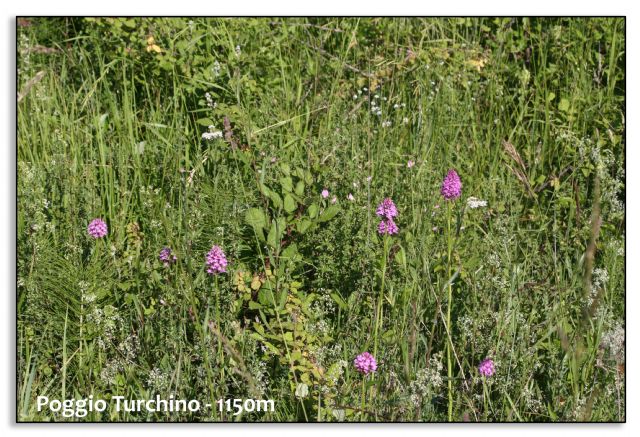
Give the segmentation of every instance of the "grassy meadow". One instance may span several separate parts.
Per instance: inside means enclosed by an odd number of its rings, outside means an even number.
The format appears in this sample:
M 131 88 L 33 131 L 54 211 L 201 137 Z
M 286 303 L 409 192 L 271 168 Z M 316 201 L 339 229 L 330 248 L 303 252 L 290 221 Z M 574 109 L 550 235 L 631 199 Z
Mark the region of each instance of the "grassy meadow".
M 484 422 L 625 421 L 625 19 L 619 18 L 89 18 L 17 18 L 17 421 L 53 421 Z M 115 411 L 114 398 L 132 399 L 184 399 L 212 405 L 195 411 Z M 110 408 L 75 417 L 51 406 L 38 409 L 38 396 L 61 400 L 106 400 Z M 443 198 L 443 180 L 451 169 L 459 175 L 462 188 Z M 378 210 L 385 198 L 393 199 L 394 212 Z M 103 220 L 108 231 L 89 229 L 94 218 Z M 239 398 L 243 412 L 232 406 Z

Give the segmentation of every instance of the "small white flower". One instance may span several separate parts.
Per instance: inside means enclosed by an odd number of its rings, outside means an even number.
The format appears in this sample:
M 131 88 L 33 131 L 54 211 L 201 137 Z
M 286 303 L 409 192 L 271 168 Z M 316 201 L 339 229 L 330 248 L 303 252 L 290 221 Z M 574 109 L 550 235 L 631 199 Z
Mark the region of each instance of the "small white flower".
M 222 138 L 223 135 L 221 131 L 217 131 L 213 132 L 204 132 L 202 135 L 202 139 L 208 140 L 212 140 L 218 138 Z
M 355 199 L 354 197 L 350 192 L 347 197 L 347 199 L 350 201 L 354 201 Z
M 215 126 L 211 125 L 209 128 L 208 132 L 204 132 L 202 135 L 202 139 L 207 140 L 211 140 L 224 137 L 222 131 L 217 130 L 216 131 Z
M 467 206 L 472 209 L 474 209 L 487 206 L 487 202 L 486 200 L 482 200 L 475 197 L 469 197 L 467 200 Z

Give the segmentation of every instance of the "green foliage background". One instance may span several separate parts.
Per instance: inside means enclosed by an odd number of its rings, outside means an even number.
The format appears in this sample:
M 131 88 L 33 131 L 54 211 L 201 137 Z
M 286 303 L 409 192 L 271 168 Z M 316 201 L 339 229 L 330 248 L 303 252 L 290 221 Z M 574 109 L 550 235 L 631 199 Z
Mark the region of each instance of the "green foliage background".
M 78 420 L 35 408 L 36 395 L 53 398 L 170 397 L 211 401 L 223 398 L 275 399 L 275 411 L 232 414 L 211 409 L 197 413 L 90 413 L 83 421 L 625 421 L 624 315 L 625 187 L 625 21 L 621 18 L 255 18 L 26 18 L 18 20 L 18 84 L 24 95 L 18 104 L 18 285 L 18 420 Z M 454 278 L 447 277 L 446 208 L 438 189 L 449 167 L 461 174 L 464 196 L 453 205 L 456 234 Z M 443 319 L 449 281 L 453 284 L 451 343 L 455 352 L 453 417 L 447 416 L 446 331 Z M 377 234 L 376 205 L 387 196 L 398 204 L 400 234 L 385 243 Z M 204 257 L 214 243 L 223 247 L 230 262 L 229 273 L 213 278 L 205 273 Z M 364 378 L 352 368 L 354 356 L 377 345 L 377 375 Z M 109 225 L 109 237 L 94 242 L 85 232 L 89 220 L 102 216 Z M 481 379 L 476 366 L 488 356 L 496 362 L 496 376 Z M 164 245 L 172 247 L 179 261 L 167 268 L 157 258 Z M 469 196 L 488 201 L 486 208 L 464 208 Z M 202 133 L 219 132 L 222 138 L 206 140 Z

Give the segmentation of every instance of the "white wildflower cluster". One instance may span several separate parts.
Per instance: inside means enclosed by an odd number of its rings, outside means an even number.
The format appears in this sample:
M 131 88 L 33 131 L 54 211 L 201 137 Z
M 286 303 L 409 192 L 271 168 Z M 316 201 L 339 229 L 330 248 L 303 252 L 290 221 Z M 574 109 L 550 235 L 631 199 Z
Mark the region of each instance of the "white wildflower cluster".
M 77 285 L 80 291 L 81 299 L 81 304 L 90 304 L 95 301 L 97 296 L 93 293 L 88 293 L 90 287 L 90 283 L 86 281 L 82 280 L 77 283 Z
M 159 196 L 161 192 L 161 188 L 155 188 L 150 185 L 148 186 L 142 186 L 139 190 L 140 196 L 142 200 L 143 206 L 146 208 L 151 208 L 154 204 L 154 200 Z
M 202 139 L 209 141 L 223 137 L 223 135 L 222 131 L 216 129 L 214 125 L 210 125 L 208 128 L 208 131 L 203 133 L 202 135 Z
M 147 378 L 147 387 L 152 391 L 156 393 L 165 393 L 168 391 L 170 384 L 170 375 L 159 368 L 156 367 L 150 371 Z
M 377 116 L 381 116 L 382 115 L 382 111 L 375 100 L 372 100 L 370 105 L 370 109 L 373 114 Z
M 205 93 L 205 97 L 207 104 L 207 106 L 212 109 L 215 109 L 217 106 L 217 102 L 214 102 L 213 98 L 209 92 L 207 92 Z
M 601 344 L 610 351 L 611 356 L 615 359 L 617 363 L 625 363 L 625 331 L 623 327 L 619 322 L 613 327 L 602 335 Z
M 117 349 L 118 353 L 109 359 L 100 373 L 102 380 L 108 384 L 113 385 L 117 383 L 117 376 L 125 372 L 125 367 L 133 365 L 139 349 L 139 341 L 137 336 L 131 335 L 118 345 Z M 98 342 L 100 345 L 100 338 Z
M 608 283 L 609 279 L 609 275 L 607 270 L 603 268 L 596 268 L 593 270 L 592 279 L 593 287 L 598 288 L 596 289 L 601 289 Z
M 65 249 L 64 251 L 64 255 L 65 259 L 70 260 L 75 256 L 79 256 L 82 255 L 83 251 L 82 247 L 79 245 L 68 240 L 64 242 Z
M 416 379 L 410 383 L 409 390 L 410 394 L 409 397 L 411 402 L 415 407 L 419 407 L 424 399 L 428 399 L 442 386 L 443 382 L 442 374 L 444 366 L 442 362 L 442 354 L 438 353 L 431 357 L 427 368 L 419 370 L 416 374 Z
M 482 200 L 475 197 L 469 197 L 467 200 L 467 207 L 473 209 L 475 209 L 488 206 L 487 205 L 487 201 L 486 200 Z
M 139 338 L 134 334 L 130 334 L 125 340 L 121 342 L 118 346 L 119 355 L 125 360 L 127 364 L 134 364 L 137 355 L 139 350 Z
M 97 338 L 97 342 L 100 348 L 104 350 L 110 348 L 114 340 L 117 336 L 118 331 L 121 326 L 124 326 L 124 322 L 122 318 L 118 313 L 116 308 L 110 305 L 108 305 L 103 308 L 95 308 L 92 312 L 87 315 L 87 323 L 93 324 L 96 329 L 98 334 Z
M 335 309 L 335 303 L 333 299 L 328 292 L 323 294 L 320 294 L 318 298 L 314 300 L 311 306 L 312 313 L 318 318 L 323 318 L 327 315 L 333 313 Z M 321 292 L 325 289 L 320 289 Z
M 591 307 L 597 296 L 600 291 L 605 286 L 609 279 L 608 273 L 606 269 L 598 268 L 593 269 L 591 288 L 585 302 L 587 307 Z
M 609 206 L 611 214 L 624 214 L 625 210 L 624 202 L 620 199 L 620 195 L 624 188 L 625 171 L 622 160 L 616 160 L 612 150 L 600 146 L 588 138 L 578 138 L 573 132 L 564 130 L 558 134 L 559 140 L 567 142 L 573 145 L 578 151 L 580 159 L 584 163 L 589 162 L 594 166 L 599 177 L 601 186 L 601 194 L 603 203 Z M 613 176 L 614 171 L 616 175 Z
M 212 70 L 215 76 L 219 76 L 221 71 L 221 64 L 216 60 L 213 65 Z
M 113 360 L 109 360 L 102 369 L 100 373 L 101 379 L 108 385 L 115 385 L 117 376 L 121 371 L 120 367 L 117 362 Z
M 28 36 L 24 32 L 20 32 L 18 40 L 18 51 L 21 55 L 17 58 L 20 62 L 18 70 L 18 75 L 29 75 L 31 71 L 31 42 Z
M 521 395 L 530 413 L 540 413 L 544 411 L 544 406 L 542 402 L 535 394 L 532 389 L 527 385 L 522 391 Z
M 335 343 L 329 347 L 327 345 L 319 347 L 313 351 L 313 355 L 318 365 L 323 366 L 327 363 L 339 359 L 342 353 L 342 345 L 339 343 Z
M 257 398 L 261 398 L 265 395 L 269 382 L 268 376 L 269 375 L 266 362 L 254 356 L 248 363 L 248 372 L 252 375 L 254 384 L 254 393 L 249 393 L 250 396 Z
M 613 251 L 617 257 L 624 257 L 625 253 L 625 238 L 624 234 L 623 234 L 620 239 L 612 239 L 606 243 L 608 249 Z
M 313 322 L 309 322 L 305 325 L 308 332 L 319 336 L 324 336 L 329 335 L 330 331 L 330 326 L 324 318 L 319 318 Z
M 327 399 L 329 407 L 334 406 L 333 400 L 334 396 L 325 396 L 332 393 L 337 395 L 339 383 L 344 373 L 344 371 L 348 366 L 348 362 L 342 359 L 339 359 L 332 364 L 328 369 L 325 375 L 324 382 L 319 388 L 320 391 Z

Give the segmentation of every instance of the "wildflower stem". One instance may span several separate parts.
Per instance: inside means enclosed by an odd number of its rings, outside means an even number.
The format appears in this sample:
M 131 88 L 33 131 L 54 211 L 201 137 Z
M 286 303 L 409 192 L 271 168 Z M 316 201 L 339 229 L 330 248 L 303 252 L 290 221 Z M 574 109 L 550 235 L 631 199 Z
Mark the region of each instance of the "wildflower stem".
M 383 256 L 381 262 L 381 283 L 376 312 L 376 319 L 374 333 L 374 351 L 373 355 L 377 356 L 378 339 L 379 333 L 379 329 L 381 329 L 383 312 L 382 311 L 384 291 L 386 271 L 388 251 L 388 247 L 389 239 L 386 234 L 383 238 L 384 243 L 383 252 Z
M 361 400 L 361 415 L 364 415 L 365 407 L 365 396 L 366 390 L 365 386 L 366 376 L 362 378 Z
M 453 414 L 453 389 L 452 385 L 453 377 L 453 363 L 451 357 L 451 344 L 452 340 L 451 319 L 452 295 L 452 283 L 449 278 L 451 277 L 452 238 L 451 233 L 451 207 L 450 202 L 447 202 L 447 272 L 448 283 L 447 287 L 448 291 L 447 310 L 447 322 L 446 320 L 448 334 L 450 338 L 447 342 L 447 358 L 448 380 L 448 396 L 449 400 L 448 405 L 448 420 L 452 422 Z

